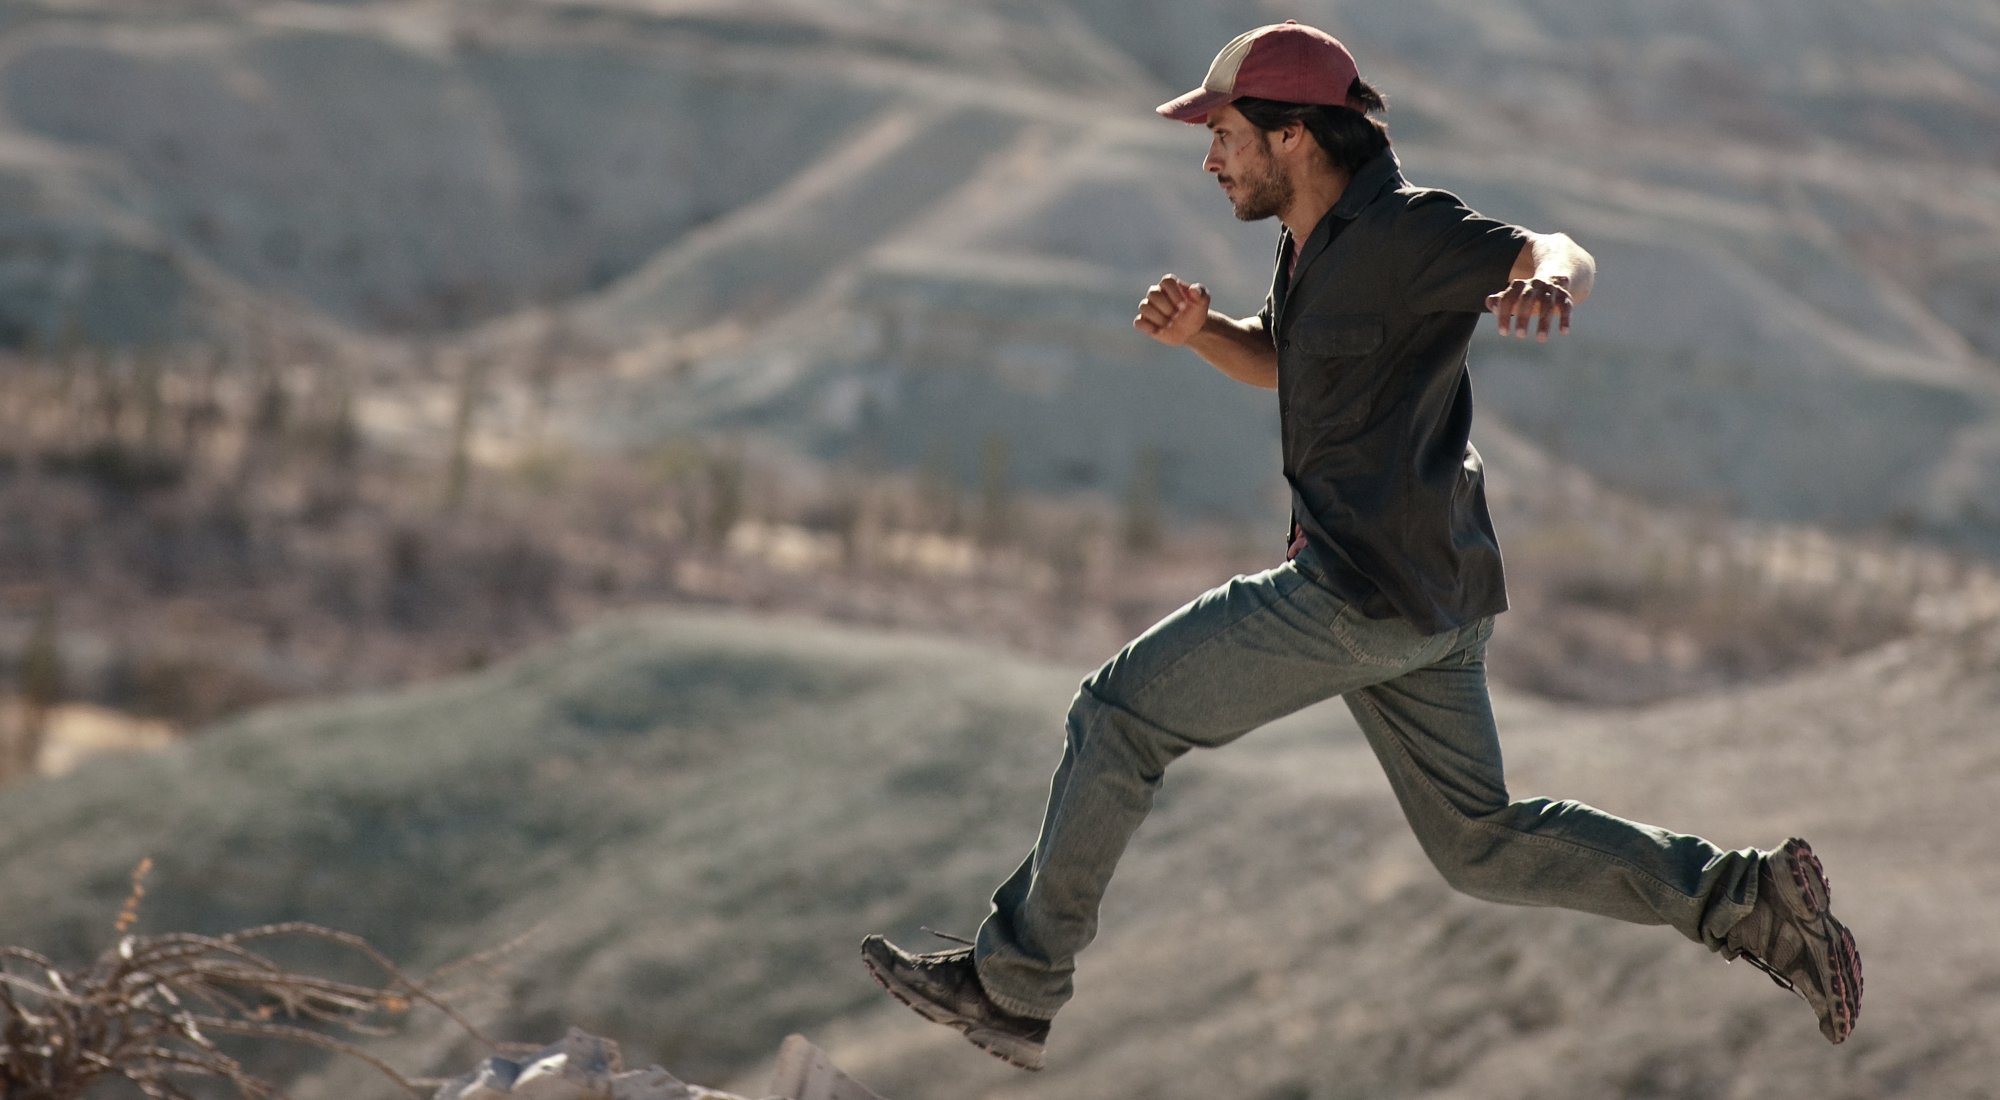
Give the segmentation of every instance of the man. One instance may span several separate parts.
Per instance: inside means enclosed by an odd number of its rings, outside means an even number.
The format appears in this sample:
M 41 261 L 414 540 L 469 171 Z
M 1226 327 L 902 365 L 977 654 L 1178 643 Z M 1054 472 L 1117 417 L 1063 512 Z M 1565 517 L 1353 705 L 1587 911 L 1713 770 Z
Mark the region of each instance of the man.
M 1205 162 L 1242 220 L 1277 217 L 1282 224 L 1273 286 L 1260 314 L 1240 321 L 1212 310 L 1204 287 L 1167 275 L 1148 291 L 1133 325 L 1154 340 L 1191 349 L 1230 378 L 1278 392 L 1284 473 L 1292 489 L 1293 519 L 1286 564 L 1213 590 L 1156 625 L 1083 683 L 1067 717 L 1067 739 L 1036 848 L 997 892 L 976 941 L 961 949 L 916 955 L 871 935 L 861 949 L 872 974 L 901 1001 L 1016 1066 L 1040 1069 L 1050 1021 L 1071 995 L 1075 956 L 1094 938 L 1099 903 L 1125 844 L 1144 817 L 1167 764 L 1193 747 L 1218 747 L 1260 725 L 1336 694 L 1343 696 L 1381 763 L 1423 850 L 1455 889 L 1496 902 L 1567 908 L 1672 928 L 1730 958 L 1746 958 L 1807 1000 L 1830 1042 L 1846 1040 L 1858 1018 L 1862 971 L 1852 935 L 1829 913 L 1827 879 L 1809 846 L 1795 838 L 1774 851 L 1724 851 L 1705 840 L 1623 820 L 1573 801 L 1509 800 L 1485 678 L 1484 649 L 1505 599 L 1500 557 L 1485 503 L 1480 457 L 1468 442 L 1472 407 L 1465 352 L 1482 312 L 1495 314 L 1501 334 L 1541 340 L 1570 331 L 1573 309 L 1590 297 L 1596 271 L 1590 255 L 1563 234 L 1537 234 L 1479 216 L 1450 194 L 1406 185 L 1382 124 L 1367 116 L 1384 106 L 1342 44 L 1324 32 L 1289 21 L 1242 34 L 1218 54 L 1202 87 L 1157 108 L 1165 117 L 1206 126 L 1212 136 Z

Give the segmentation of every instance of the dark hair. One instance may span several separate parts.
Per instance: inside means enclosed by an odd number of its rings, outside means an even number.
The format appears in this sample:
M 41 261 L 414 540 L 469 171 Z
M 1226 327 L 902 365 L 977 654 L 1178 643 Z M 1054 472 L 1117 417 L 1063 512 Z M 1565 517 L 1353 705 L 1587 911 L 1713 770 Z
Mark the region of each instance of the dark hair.
M 1385 98 L 1358 76 L 1349 89 L 1349 98 L 1364 105 L 1364 111 L 1338 106 L 1288 103 L 1252 97 L 1239 98 L 1230 103 L 1254 126 L 1264 132 L 1276 131 L 1293 122 L 1303 123 L 1337 169 L 1351 174 L 1390 146 L 1388 126 L 1365 112 L 1387 110 Z

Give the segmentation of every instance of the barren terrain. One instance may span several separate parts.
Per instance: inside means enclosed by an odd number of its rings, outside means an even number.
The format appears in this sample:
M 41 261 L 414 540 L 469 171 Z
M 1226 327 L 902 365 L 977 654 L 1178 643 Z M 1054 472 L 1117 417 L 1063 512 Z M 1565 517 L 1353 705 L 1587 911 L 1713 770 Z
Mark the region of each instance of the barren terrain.
M 1551 705 L 1506 692 L 1498 700 L 1515 792 L 1568 796 L 1735 845 L 1771 845 L 1796 832 L 1815 842 L 1867 957 L 1868 998 L 1856 1037 L 1830 1049 L 1802 1005 L 1747 967 L 1729 967 L 1671 933 L 1558 913 L 1500 908 L 1453 895 L 1422 860 L 1367 749 L 1337 703 L 1177 765 L 1108 898 L 1102 941 L 1084 958 L 1079 997 L 1056 1027 L 1046 1073 L 1012 1071 L 880 995 L 854 954 L 865 931 L 918 939 L 918 924 L 969 932 L 989 890 L 1031 840 L 1075 671 L 940 639 L 728 614 L 678 612 L 623 618 L 518 662 L 416 692 L 265 712 L 158 756 L 107 763 L 11 791 L 0 811 L 0 928 L 63 958 L 100 948 L 141 855 L 157 859 L 143 927 L 214 931 L 256 921 L 309 917 L 368 936 L 417 971 L 534 932 L 498 969 L 454 977 L 475 1016 L 511 1038 L 542 1042 L 576 1023 L 687 1079 L 751 1089 L 783 1034 L 803 1028 L 859 1077 L 893 1098 L 1078 1096 L 1748 1098 L 1797 1091 L 1855 1098 L 1993 1097 L 1991 1032 L 2000 1019 L 2000 953 L 1988 913 L 2000 877 L 1980 815 L 1999 791 L 1990 717 L 2000 682 L 2000 637 L 1991 625 L 1926 634 L 1766 686 L 1621 712 Z M 442 1026 L 370 1046 L 399 1064 L 451 1068 L 473 1060 Z M 371 1071 L 346 1066 L 299 1095 L 372 1096 Z
M 1987 849 L 2000 669 L 2000 10 L 1988 0 L 1490 0 L 1208 8 L 1097 0 L 0 0 L 0 799 L 0 938 L 73 962 L 103 950 L 140 857 L 158 864 L 143 919 L 159 932 L 305 918 L 365 935 L 416 970 L 534 934 L 459 993 L 494 1031 L 539 1044 L 578 1024 L 685 1078 L 754 1091 L 781 1036 L 802 1029 L 892 1100 L 1055 1097 L 1458 1098 L 1997 1100 L 2000 861 Z M 1868 999 L 1857 1037 L 1830 1050 L 1796 1000 L 1666 933 L 1454 897 L 1423 862 L 1344 710 L 1325 706 L 1178 767 L 1120 877 L 1042 1076 L 1017 1075 L 881 997 L 853 955 L 863 932 L 969 931 L 1031 836 L 1074 683 L 1134 631 L 1214 582 L 1271 564 L 1285 513 L 1272 401 L 1130 331 L 1131 303 L 1164 271 L 1204 280 L 1238 314 L 1262 301 L 1275 227 L 1237 224 L 1199 166 L 1201 134 L 1151 116 L 1248 23 L 1293 15 L 1340 33 L 1382 89 L 1406 174 L 1531 228 L 1567 230 L 1599 256 L 1602 282 L 1568 338 L 1540 348 L 1482 335 L 1473 351 L 1483 450 L 1514 597 L 1491 654 L 1515 791 L 1575 797 L 1737 847 L 1811 838 L 1867 955 Z M 418 1072 L 456 1071 L 475 1053 L 423 1023 L 379 1049 Z M 303 1100 L 373 1096 L 363 1069 L 273 1060 Z M 120 728 L 166 747 L 116 760 L 80 757 Z

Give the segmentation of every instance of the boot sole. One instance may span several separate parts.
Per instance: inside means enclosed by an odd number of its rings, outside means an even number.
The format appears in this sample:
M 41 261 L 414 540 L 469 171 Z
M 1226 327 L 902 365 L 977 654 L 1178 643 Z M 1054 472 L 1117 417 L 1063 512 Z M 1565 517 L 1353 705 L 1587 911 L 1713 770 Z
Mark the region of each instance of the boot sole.
M 1041 1046 L 983 1026 L 927 1002 L 878 966 L 864 942 L 862 956 L 872 979 L 897 1000 L 927 1020 L 959 1031 L 974 1046 L 1012 1066 L 1032 1072 L 1043 1069 L 1043 1051 Z
M 1830 912 L 1831 889 L 1820 860 L 1804 839 L 1790 839 L 1783 848 L 1795 893 L 1781 899 L 1802 924 L 1818 927 L 1829 952 L 1822 962 L 1830 976 L 1828 1015 L 1820 1022 L 1823 1035 L 1836 1045 L 1851 1035 L 1858 1020 L 1864 984 L 1859 953 L 1852 933 Z

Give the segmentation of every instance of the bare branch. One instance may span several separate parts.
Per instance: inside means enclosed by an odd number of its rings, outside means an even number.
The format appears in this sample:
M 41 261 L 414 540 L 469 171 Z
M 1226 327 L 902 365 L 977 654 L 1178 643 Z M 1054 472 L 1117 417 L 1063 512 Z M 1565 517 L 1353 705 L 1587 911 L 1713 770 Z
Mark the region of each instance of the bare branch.
M 218 1018 L 200 1018 L 199 1023 L 216 1031 L 263 1038 L 278 1038 L 335 1052 L 364 1062 L 374 1067 L 392 1081 L 413 1095 L 424 1096 L 425 1090 L 385 1062 L 355 1045 L 309 1029 L 263 1022 L 241 1022 Z
M 190 1076 L 227 1080 L 241 1100 L 278 1100 L 283 1094 L 216 1046 L 213 1036 L 233 1036 L 321 1049 L 368 1064 L 413 1097 L 425 1097 L 436 1082 L 408 1077 L 355 1044 L 318 1028 L 330 1027 L 355 1036 L 387 1034 L 387 1022 L 406 1015 L 417 1003 L 434 1008 L 488 1049 L 500 1049 L 442 997 L 409 976 L 359 936 L 296 921 L 222 935 L 126 935 L 87 967 L 72 972 L 25 948 L 0 948 L 0 1090 L 11 1100 L 79 1100 L 103 1080 L 122 1079 L 151 1100 L 197 1100 L 170 1078 Z M 285 937 L 323 941 L 369 961 L 384 977 L 375 985 L 290 970 L 260 953 L 258 947 Z M 9 971 L 8 963 L 32 970 L 32 976 Z

